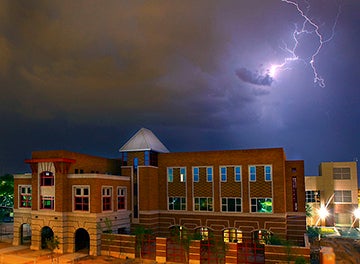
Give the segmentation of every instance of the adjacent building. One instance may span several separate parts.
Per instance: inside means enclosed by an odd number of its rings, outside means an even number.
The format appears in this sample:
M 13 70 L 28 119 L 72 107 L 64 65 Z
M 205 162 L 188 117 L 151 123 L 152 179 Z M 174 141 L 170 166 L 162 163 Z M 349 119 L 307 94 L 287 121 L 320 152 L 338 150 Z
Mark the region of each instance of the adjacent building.
M 305 176 L 306 201 L 311 206 L 312 216 L 308 218 L 307 223 L 309 225 L 342 226 L 353 226 L 356 220 L 353 212 L 358 208 L 358 189 L 357 166 L 357 162 L 322 162 L 319 167 L 319 176 Z
M 27 161 L 33 171 L 29 175 L 15 175 L 14 244 L 18 245 L 30 240 L 32 249 L 42 249 L 47 238 L 57 236 L 60 242 L 60 252 L 73 252 L 84 248 L 94 255 L 99 254 L 100 234 L 110 228 L 117 233 L 129 233 L 137 224 L 152 230 L 155 235 L 167 237 L 173 227 L 199 233 L 205 238 L 213 235 L 232 242 L 240 241 L 244 239 L 265 240 L 271 233 L 303 246 L 306 228 L 304 164 L 302 160 L 287 160 L 282 148 L 171 153 L 151 131 L 142 128 L 120 148 L 119 159 L 109 159 L 66 151 L 35 151 Z M 23 230 L 31 230 L 31 237 Z

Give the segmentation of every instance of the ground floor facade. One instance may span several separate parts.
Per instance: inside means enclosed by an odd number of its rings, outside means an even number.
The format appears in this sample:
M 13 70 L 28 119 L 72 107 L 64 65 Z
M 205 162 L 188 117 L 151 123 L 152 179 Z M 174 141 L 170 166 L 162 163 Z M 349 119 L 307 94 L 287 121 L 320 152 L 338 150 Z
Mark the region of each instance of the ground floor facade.
M 205 214 L 187 212 L 186 214 L 182 213 L 169 212 L 165 211 L 158 212 L 140 212 L 140 217 L 137 225 L 141 225 L 153 231 L 156 236 L 165 237 L 169 237 L 171 232 L 171 228 L 176 227 L 186 228 L 190 232 L 199 232 L 207 236 L 213 236 L 222 239 L 226 242 L 239 242 L 242 240 L 259 240 L 263 242 L 267 239 L 269 234 L 273 235 L 281 239 L 285 239 L 291 241 L 294 245 L 304 246 L 304 235 L 306 232 L 306 218 L 305 213 L 268 214 L 255 215 L 249 213 L 235 214 L 213 213 L 212 214 L 204 213 Z
M 108 232 L 117 233 L 119 232 L 130 233 L 130 221 L 129 212 L 124 212 L 121 214 L 116 213 L 98 214 L 87 214 L 65 213 L 34 211 L 27 212 L 17 209 L 15 213 L 14 228 L 13 245 L 30 244 L 30 248 L 34 250 L 39 250 L 47 247 L 47 241 L 51 239 L 56 239 L 59 243 L 58 247 L 55 251 L 63 254 L 76 252 L 81 250 L 86 252 L 91 255 L 99 255 L 101 251 L 101 233 Z

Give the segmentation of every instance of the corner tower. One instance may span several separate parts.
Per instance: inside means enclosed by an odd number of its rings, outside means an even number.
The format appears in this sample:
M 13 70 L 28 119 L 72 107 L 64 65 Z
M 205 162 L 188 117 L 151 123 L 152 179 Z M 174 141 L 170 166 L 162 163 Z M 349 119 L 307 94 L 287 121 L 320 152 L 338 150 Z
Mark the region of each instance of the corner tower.
M 121 154 L 121 175 L 126 175 L 131 177 L 132 205 L 133 214 L 132 215 L 132 223 L 139 223 L 141 211 L 157 210 L 159 198 L 158 177 L 158 153 L 169 153 L 169 151 L 159 139 L 155 136 L 153 132 L 145 128 L 141 128 L 138 132 L 131 137 L 119 150 Z M 151 194 L 151 200 L 149 198 Z

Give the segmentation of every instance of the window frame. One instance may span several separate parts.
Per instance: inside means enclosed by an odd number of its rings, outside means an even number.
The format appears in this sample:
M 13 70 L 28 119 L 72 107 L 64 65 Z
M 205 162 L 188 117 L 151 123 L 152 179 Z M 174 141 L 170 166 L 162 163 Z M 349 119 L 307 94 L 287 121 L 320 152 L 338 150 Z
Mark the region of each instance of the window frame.
M 242 180 L 242 170 L 241 166 L 234 166 L 234 181 L 237 182 L 241 182 Z M 239 169 L 239 172 L 237 172 L 237 169 Z
M 118 211 L 122 211 L 127 209 L 127 188 L 123 186 L 118 186 L 117 189 L 117 209 Z
M 90 212 L 90 186 L 88 185 L 73 185 L 73 211 L 76 212 Z M 81 205 L 82 209 L 77 209 L 77 205 Z M 77 190 L 80 190 L 80 194 L 77 194 Z M 78 202 L 77 203 L 77 198 L 81 200 Z M 87 190 L 87 194 L 85 194 L 85 190 Z M 86 208 L 87 206 L 87 209 L 84 209 L 84 207 Z
M 113 211 L 113 187 L 111 186 L 102 186 L 101 192 L 102 196 L 102 211 L 104 212 L 108 212 Z M 104 191 L 108 191 L 106 190 L 110 190 L 110 192 L 104 194 Z M 109 208 L 107 207 L 105 206 L 109 206 Z
M 334 167 L 333 170 L 333 179 L 336 180 L 351 180 L 351 168 L 349 167 Z M 337 170 L 341 170 L 337 172 L 334 171 Z M 335 177 L 335 175 L 337 175 L 340 177 Z M 346 173 L 345 171 L 346 169 Z M 348 169 L 348 173 L 347 171 Z M 347 176 L 348 174 L 348 178 Z M 344 177 L 345 176 L 347 177 Z
M 273 202 L 273 198 L 269 197 L 251 197 L 250 200 L 250 213 L 254 213 L 267 214 L 274 213 Z M 262 212 L 258 210 L 258 201 L 260 200 L 264 200 L 264 202 L 267 202 L 267 200 L 271 200 L 271 212 Z M 253 210 L 254 206 L 256 206 L 256 211 Z M 257 201 L 255 202 L 257 203 L 253 204 L 253 200 Z
M 184 182 L 185 184 L 187 176 L 186 173 L 186 167 L 180 167 L 180 182 Z
M 193 167 L 193 182 L 199 182 L 200 171 L 199 167 Z
M 54 210 L 55 208 L 55 197 L 53 196 L 43 195 L 45 196 L 40 196 L 40 209 L 43 210 Z M 44 202 L 47 202 L 45 201 L 50 201 L 50 206 L 49 208 L 44 206 Z
M 223 182 L 227 182 L 227 167 L 225 166 L 220 166 L 219 171 L 220 169 L 220 181 Z
M 173 174 L 174 176 L 173 171 L 173 167 L 168 167 L 167 170 L 167 182 L 173 182 L 173 177 L 174 179 Z
M 241 197 L 221 197 L 221 212 L 228 213 L 226 212 L 234 213 L 234 212 L 238 213 L 242 212 L 242 201 Z M 229 199 L 234 200 L 234 209 L 236 210 L 229 210 Z M 226 208 L 226 210 L 224 210 L 224 205 Z M 226 200 L 226 203 L 224 203 L 224 200 Z M 237 209 L 240 207 L 240 210 Z M 239 204 L 238 202 L 239 200 Z
M 213 197 L 194 197 L 194 211 L 205 212 L 213 212 L 214 210 L 214 204 Z M 206 206 L 205 204 L 206 209 L 201 209 L 201 202 L 205 200 L 206 202 Z M 198 210 L 197 208 L 198 205 Z M 197 201 L 198 199 L 198 203 Z
M 207 182 L 213 182 L 213 167 L 206 167 L 206 176 Z
M 177 196 L 179 197 L 173 196 L 168 196 L 168 211 L 186 211 L 186 197 L 184 196 Z M 179 204 L 179 209 L 177 209 L 175 208 L 175 204 L 178 199 L 179 201 L 178 206 Z
M 252 182 L 256 182 L 256 175 L 257 177 L 256 172 L 256 165 L 250 165 L 249 168 L 249 181 Z M 251 170 L 254 169 L 254 171 Z
M 264 180 L 267 182 L 271 182 L 273 177 L 272 176 L 273 172 L 272 174 L 272 165 L 264 165 Z M 267 170 L 268 169 L 271 171 L 267 172 Z M 271 178 L 268 178 L 269 177 Z
M 18 207 L 24 209 L 28 209 L 32 208 L 32 185 L 19 185 L 18 195 L 19 195 Z M 25 189 L 25 192 L 22 192 L 22 189 Z M 25 206 L 22 205 L 25 204 Z M 29 191 L 30 189 L 30 193 Z M 24 198 L 26 199 L 23 199 Z
M 54 186 L 55 182 L 55 176 L 53 172 L 49 171 L 44 171 L 40 173 L 39 178 L 40 176 L 39 182 L 40 180 L 40 186 Z M 50 183 L 47 183 L 47 181 L 50 181 Z
M 351 204 L 352 202 L 352 191 L 350 190 L 335 190 L 334 193 L 334 203 L 339 204 Z M 349 201 L 345 201 L 344 197 L 350 197 L 350 200 Z M 344 196 L 344 194 L 345 192 L 351 194 L 349 195 Z M 341 193 L 341 196 L 337 195 L 337 194 Z M 338 200 L 338 198 L 341 198 L 341 201 Z

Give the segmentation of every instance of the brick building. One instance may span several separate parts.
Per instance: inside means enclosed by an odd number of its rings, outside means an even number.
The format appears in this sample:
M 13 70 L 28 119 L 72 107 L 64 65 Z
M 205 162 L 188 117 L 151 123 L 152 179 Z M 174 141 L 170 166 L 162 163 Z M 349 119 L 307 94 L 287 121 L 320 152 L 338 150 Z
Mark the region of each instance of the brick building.
M 307 218 L 308 225 L 341 226 L 349 227 L 354 225 L 356 220 L 354 214 L 354 213 L 358 207 L 358 185 L 357 162 L 353 161 L 354 162 L 322 162 L 319 166 L 319 176 L 305 176 L 306 202 L 310 204 L 312 208 L 312 217 Z M 318 213 L 323 211 L 323 217 Z
M 200 234 L 205 237 L 213 235 L 231 242 L 247 239 L 264 239 L 270 233 L 290 240 L 300 245 L 304 243 L 304 235 L 306 227 L 305 206 L 304 161 L 288 161 L 282 148 L 171 153 L 151 131 L 142 128 L 120 148 L 120 160 L 113 160 L 65 151 L 47 151 L 33 152 L 32 158 L 26 161 L 32 167 L 32 175 L 15 175 L 15 205 L 15 225 L 14 244 L 24 243 L 24 224 L 29 225 L 32 231 L 31 248 L 40 249 L 45 236 L 43 227 L 49 228 L 60 240 L 62 252 L 72 252 L 85 247 L 89 249 L 91 254 L 98 254 L 101 230 L 96 226 L 100 224 L 105 227 L 105 219 L 111 219 L 113 232 L 128 232 L 131 226 L 141 225 L 152 230 L 158 236 L 169 236 L 171 227 L 181 227 Z

